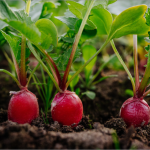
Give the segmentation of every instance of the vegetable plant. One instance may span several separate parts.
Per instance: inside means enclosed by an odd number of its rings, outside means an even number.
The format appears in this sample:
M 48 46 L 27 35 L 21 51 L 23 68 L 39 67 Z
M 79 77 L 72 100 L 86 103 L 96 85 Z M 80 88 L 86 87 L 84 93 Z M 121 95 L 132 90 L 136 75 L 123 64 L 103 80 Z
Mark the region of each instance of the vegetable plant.
M 29 61 L 27 61 L 30 54 L 29 48 L 28 50 L 26 47 L 26 39 L 24 35 L 17 36 L 12 34 L 10 35 L 7 34 L 3 31 L 1 31 L 1 32 L 4 37 L 8 42 L 11 48 L 11 52 L 13 60 L 14 65 L 16 70 L 17 78 L 12 74 L 6 70 L 2 69 L 0 69 L 0 72 L 2 72 L 6 73 L 12 77 L 16 82 L 18 86 L 20 89 L 20 91 L 14 92 L 16 91 L 11 91 L 10 94 L 13 95 L 10 100 L 8 108 L 8 119 L 15 122 L 23 124 L 24 123 L 31 123 L 32 120 L 38 117 L 39 113 L 39 108 L 36 96 L 31 92 L 28 90 L 27 86 L 28 86 L 26 74 L 27 74 L 28 65 L 27 67 L 28 62 Z M 28 15 L 29 14 L 30 6 L 31 1 L 28 1 L 26 7 L 26 12 Z M 13 14 L 10 14 L 14 17 L 17 17 Z M 22 11 L 23 14 L 25 14 L 25 12 Z M 4 3 L 2 0 L 1 3 Z M 21 42 L 21 47 L 20 45 Z
M 85 0 L 83 4 L 72 1 L 69 1 L 68 9 L 72 12 L 67 14 L 67 17 L 61 18 L 62 22 L 69 23 L 70 27 L 72 27 L 75 21 L 79 27 L 76 26 L 77 31 L 78 31 L 75 37 L 73 45 L 71 49 L 66 55 L 71 52 L 68 58 L 64 56 L 63 57 L 65 61 L 66 59 L 67 65 L 62 78 L 55 61 L 51 58 L 52 54 L 47 52 L 47 50 L 52 44 L 55 48 L 58 42 L 57 37 L 58 36 L 56 28 L 52 21 L 48 19 L 41 19 L 35 22 L 29 21 L 29 18 L 24 14 L 24 20 L 19 17 L 15 17 L 21 12 L 14 12 L 8 8 L 8 6 L 2 1 L 0 1 L 0 19 L 15 29 L 19 31 L 28 39 L 27 44 L 29 48 L 33 54 L 37 59 L 49 76 L 55 85 L 58 92 L 55 96 L 51 105 L 51 112 L 53 120 L 61 123 L 64 125 L 69 125 L 76 126 L 82 117 L 83 109 L 82 103 L 78 96 L 73 92 L 68 91 L 67 89 L 72 80 L 100 53 L 110 41 L 116 55 L 127 72 L 131 81 L 133 88 L 134 95 L 133 99 L 139 100 L 143 95 L 144 90 L 143 89 L 146 79 L 143 78 L 139 88 L 140 93 L 136 94 L 135 84 L 133 78 L 121 58 L 118 52 L 115 47 L 113 39 L 121 37 L 125 35 L 132 34 L 145 34 L 149 31 L 149 26 L 145 22 L 144 16 L 147 6 L 145 5 L 140 5 L 129 8 L 124 11 L 116 17 L 114 21 L 106 6 L 112 2 L 108 0 L 104 2 L 104 1 Z M 96 51 L 74 74 L 67 82 L 68 77 L 76 52 L 79 42 L 81 36 L 85 39 L 87 39 L 87 34 L 91 35 L 90 38 L 96 35 L 108 35 L 106 40 L 99 50 Z M 44 64 L 37 52 L 41 53 L 48 59 L 46 59 L 48 67 Z M 141 125 L 146 125 L 147 122 L 141 122 Z M 143 101 L 139 103 L 147 105 Z
M 149 53 L 145 56 L 148 57 L 147 64 L 144 75 L 140 83 L 139 80 L 138 64 L 137 53 L 137 36 L 135 35 L 133 36 L 134 42 L 134 49 L 133 47 L 134 55 L 134 65 L 135 83 L 134 96 L 125 101 L 122 106 L 120 110 L 120 115 L 124 120 L 128 126 L 134 125 L 133 126 L 135 127 L 144 126 L 148 124 L 150 117 L 150 110 L 149 106 L 145 100 L 144 101 L 144 97 L 148 95 L 150 92 L 150 90 L 146 91 L 147 88 L 149 84 L 149 78 L 150 60 L 150 48 L 149 50 L 150 46 L 149 44 L 145 49 Z M 150 27 L 149 19 L 150 21 L 150 15 L 149 17 L 150 9 L 148 9 L 148 11 L 146 14 L 146 22 Z M 149 36 L 150 39 L 150 32 L 148 32 Z M 148 38 L 147 40 L 149 42 L 150 42 Z

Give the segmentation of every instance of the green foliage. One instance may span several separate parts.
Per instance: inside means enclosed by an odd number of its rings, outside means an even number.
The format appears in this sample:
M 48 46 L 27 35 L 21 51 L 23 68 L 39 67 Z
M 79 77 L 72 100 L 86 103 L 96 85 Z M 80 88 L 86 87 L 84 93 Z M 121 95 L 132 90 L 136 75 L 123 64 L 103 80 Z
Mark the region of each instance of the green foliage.
M 112 22 L 112 16 L 107 10 L 102 8 L 103 9 L 99 9 L 95 8 L 97 9 L 93 9 L 91 12 L 90 20 L 96 25 L 97 29 L 98 36 L 99 35 L 105 34 L 108 35 L 108 33 L 109 33 Z
M 19 11 L 13 12 L 10 8 L 5 2 L 6 1 L 2 0 L 0 2 L 0 20 L 4 21 L 6 23 L 15 29 L 19 31 L 30 40 L 34 43 L 37 43 L 41 41 L 41 37 L 40 36 L 41 34 L 38 29 L 33 22 L 32 22 L 30 17 L 28 17 L 28 15 L 22 10 L 23 11 Z
M 42 40 L 41 45 L 43 49 L 48 49 L 51 44 L 53 44 L 56 48 L 57 44 L 58 39 L 57 41 L 58 36 L 56 27 L 55 26 L 52 21 L 51 21 L 48 19 L 41 19 L 39 20 L 35 23 L 35 24 L 41 33 Z
M 133 92 L 134 91 L 130 89 L 126 89 L 125 92 L 126 95 L 133 97 L 134 96 Z
M 12 34 L 9 35 L 2 31 L 1 32 L 2 34 L 9 44 L 11 48 L 11 50 L 12 50 L 16 60 L 19 66 L 20 66 L 21 58 L 21 47 L 20 42 L 21 44 L 21 38 L 19 36 L 15 36 Z M 30 55 L 31 53 L 29 49 L 27 47 L 26 49 L 26 54 L 25 58 L 27 59 Z M 26 65 L 28 65 L 29 61 L 26 61 Z M 26 69 L 27 71 L 27 66 Z
M 85 62 L 89 60 L 93 54 L 94 55 L 96 52 L 96 51 L 95 47 L 94 47 L 90 45 L 84 45 L 86 46 L 82 47 L 83 58 Z M 87 67 L 86 65 L 85 72 L 85 76 L 86 82 L 88 82 L 91 74 L 92 74 L 93 68 L 96 62 L 97 58 L 96 56 L 88 65 Z
M 149 27 L 144 23 L 146 22 L 144 18 L 143 17 L 145 12 L 147 8 L 147 6 L 145 5 L 138 5 L 140 6 L 135 6 L 127 9 L 124 11 L 119 15 L 116 18 L 113 22 L 112 25 L 108 38 L 109 39 L 118 38 L 125 35 L 132 34 L 146 34 L 149 29 Z
M 150 8 L 148 8 L 148 12 L 145 13 L 146 23 L 149 27 L 150 25 Z
M 69 3 L 68 7 L 69 9 L 77 18 L 82 19 L 83 19 L 84 15 L 83 13 L 83 11 L 84 13 L 86 8 L 82 5 L 76 2 L 72 1 L 67 1 L 67 3 Z
M 58 56 L 57 58 L 56 56 L 54 61 L 56 62 L 57 66 L 59 69 L 59 70 L 63 70 L 64 71 L 65 70 L 69 60 L 72 49 L 73 48 L 70 48 L 66 50 L 63 54 Z M 74 60 L 75 62 L 75 59 L 79 57 L 81 54 L 80 49 L 77 49 L 75 54 L 73 62 Z
M 75 87 L 79 80 L 79 76 L 77 76 L 71 81 L 70 86 L 71 90 L 74 91 L 74 87 Z M 70 72 L 68 78 L 69 79 L 72 77 L 75 72 Z
M 82 95 L 86 95 L 88 97 L 92 100 L 95 99 L 96 94 L 94 92 L 90 91 L 85 91 L 87 92 L 82 93 Z

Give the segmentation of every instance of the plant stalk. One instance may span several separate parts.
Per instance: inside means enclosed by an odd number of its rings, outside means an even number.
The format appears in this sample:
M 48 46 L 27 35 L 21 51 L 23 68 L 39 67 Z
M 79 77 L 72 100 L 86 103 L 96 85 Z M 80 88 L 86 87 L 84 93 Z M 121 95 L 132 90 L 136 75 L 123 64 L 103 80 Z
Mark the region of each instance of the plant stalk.
M 150 90 L 146 91 L 143 95 L 143 98 L 147 96 L 149 93 L 150 95 Z
M 20 89 L 22 89 L 22 87 L 20 83 L 15 77 L 16 76 L 14 76 L 8 71 L 4 69 L 0 69 L 0 72 L 3 72 L 7 74 L 12 77 L 12 78 L 17 84 Z
M 89 84 L 90 85 L 97 77 L 104 68 L 115 56 L 115 54 L 111 56 L 110 57 L 107 61 L 102 64 L 95 75 L 94 75 Z
M 148 59 L 146 68 L 143 79 L 142 80 L 139 87 L 138 92 L 138 96 L 139 98 L 142 97 L 148 83 L 148 82 L 150 75 L 150 47 L 149 45 Z
M 134 97 L 136 95 L 135 84 L 132 76 L 130 72 L 122 59 L 116 48 L 113 40 L 110 41 L 110 42 L 115 53 L 120 62 L 124 68 L 128 75 L 131 81 L 133 89 Z
M 47 57 L 50 63 L 48 63 L 50 67 L 50 69 L 51 69 L 52 73 L 56 81 L 58 81 L 59 87 L 61 85 L 61 77 L 58 69 L 54 61 L 53 60 L 50 56 L 45 50 L 42 49 L 41 46 L 37 45 L 38 48 L 42 53 L 44 53 Z M 53 67 L 55 68 L 53 69 Z M 55 70 L 55 71 L 54 71 Z
M 20 83 L 20 72 L 18 64 L 14 55 L 13 51 L 11 49 L 11 53 L 13 61 L 17 75 L 18 80 Z
M 87 20 L 93 5 L 95 0 L 92 0 L 86 13 L 84 18 L 82 22 L 79 30 L 75 38 L 75 39 L 72 50 L 68 63 L 67 67 L 64 74 L 62 82 L 62 88 L 61 86 L 62 90 L 64 90 L 66 89 L 66 82 L 69 74 L 69 70 L 70 71 L 73 60 L 77 47 L 82 33 Z
M 23 34 L 22 36 L 21 49 L 21 60 L 20 75 L 20 81 L 22 86 L 26 86 L 26 81 L 27 83 L 26 78 L 26 57 L 25 59 L 26 53 L 26 38 Z M 27 14 L 29 14 L 30 8 L 31 0 L 28 0 L 26 6 L 26 10 L 25 10 Z
M 80 68 L 79 69 L 69 80 L 66 84 L 66 90 L 72 80 L 86 67 L 95 57 L 99 54 L 108 43 L 108 40 L 106 40 L 104 44 L 102 46 L 90 59 Z
M 138 65 L 138 58 L 137 45 L 137 35 L 133 35 L 133 42 L 134 46 L 133 44 L 133 50 L 134 64 L 134 69 L 135 83 L 136 92 L 138 92 L 139 84 L 139 78 Z
M 35 50 L 34 49 L 34 48 L 29 41 L 27 42 L 28 46 L 33 54 L 43 67 L 48 74 L 55 85 L 56 89 L 60 92 L 62 92 L 62 90 L 60 89 L 58 84 L 52 75 L 49 71 L 48 69 L 41 59 L 37 54 Z

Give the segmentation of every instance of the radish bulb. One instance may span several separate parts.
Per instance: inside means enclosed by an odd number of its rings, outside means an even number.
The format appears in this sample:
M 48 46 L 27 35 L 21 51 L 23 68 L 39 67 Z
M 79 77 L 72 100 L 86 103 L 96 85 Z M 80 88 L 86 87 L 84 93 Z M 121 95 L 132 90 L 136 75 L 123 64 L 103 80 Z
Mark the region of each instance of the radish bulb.
M 11 92 L 12 95 L 13 93 L 13 95 L 9 103 L 8 110 L 8 119 L 14 122 L 16 122 L 20 124 L 29 123 L 31 123 L 31 121 L 38 117 L 39 113 L 39 108 L 36 96 L 26 88 L 18 92 Z
M 123 119 L 129 128 L 132 124 L 135 127 L 142 127 L 147 125 L 150 118 L 150 110 L 149 106 L 146 101 L 142 98 L 136 98 L 132 97 L 130 98 L 124 102 L 120 110 L 120 115 L 122 119 L 123 117 Z
M 57 121 L 63 125 L 66 125 L 74 127 L 78 125 L 79 122 L 82 118 L 83 110 L 83 106 L 81 101 L 79 97 L 73 92 L 67 91 L 67 90 L 63 93 L 57 93 L 53 100 L 51 104 L 51 111 L 52 119 L 55 121 Z

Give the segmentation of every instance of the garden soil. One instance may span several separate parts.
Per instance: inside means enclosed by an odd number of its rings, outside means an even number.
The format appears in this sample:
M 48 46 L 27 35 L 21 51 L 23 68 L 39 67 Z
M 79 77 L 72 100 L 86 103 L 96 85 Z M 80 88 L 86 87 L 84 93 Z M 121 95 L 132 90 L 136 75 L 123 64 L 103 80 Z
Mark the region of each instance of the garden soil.
M 113 74 L 119 75 L 118 77 L 107 79 L 98 84 L 95 91 L 96 93 L 96 97 L 93 101 L 84 96 L 82 98 L 84 109 L 84 113 L 83 117 L 78 126 L 72 128 L 69 126 L 64 126 L 58 123 L 53 121 L 51 117 L 51 113 L 49 111 L 47 118 L 42 113 L 37 119 L 33 120 L 31 124 L 19 124 L 9 121 L 7 117 L 7 109 L 10 98 L 9 91 L 15 91 L 19 90 L 16 84 L 6 75 L 2 73 L 0 75 L 0 140 L 0 148 L 5 150 L 5 148 L 9 149 L 13 148 L 14 149 L 37 149 L 35 148 L 44 149 L 104 149 L 150 149 L 150 122 L 146 127 L 140 128 L 132 128 L 134 127 L 127 128 L 125 123 L 119 116 L 119 110 L 123 102 L 131 96 L 125 94 L 125 89 L 132 89 L 131 84 L 125 72 L 120 71 L 118 72 L 102 72 L 102 76 Z M 29 88 L 35 95 L 39 95 L 38 94 L 33 84 Z M 40 108 L 42 108 L 42 103 L 38 97 Z M 150 98 L 145 99 L 150 105 Z

